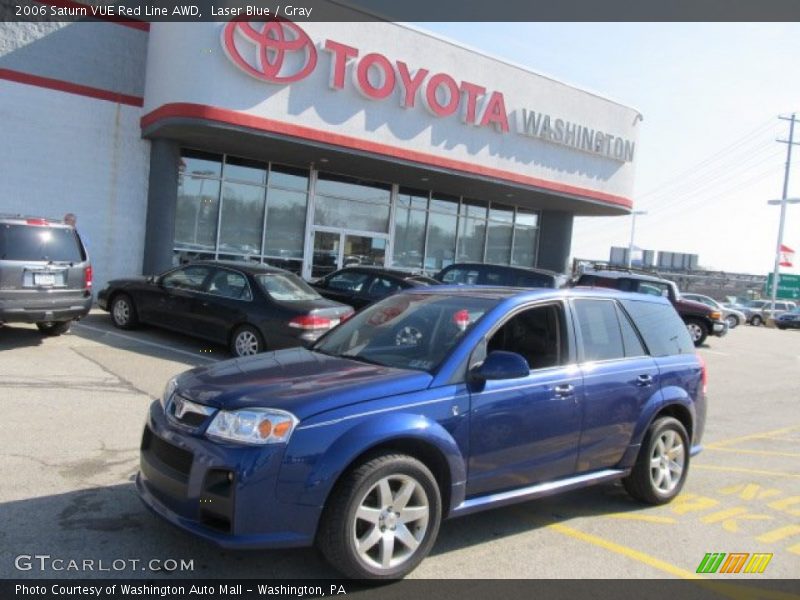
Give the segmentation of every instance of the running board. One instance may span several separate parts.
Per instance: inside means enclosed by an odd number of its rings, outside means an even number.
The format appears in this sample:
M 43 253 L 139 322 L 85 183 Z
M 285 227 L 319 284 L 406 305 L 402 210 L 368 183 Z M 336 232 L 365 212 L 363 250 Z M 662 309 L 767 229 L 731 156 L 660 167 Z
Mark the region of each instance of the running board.
M 527 487 L 468 499 L 463 502 L 449 513 L 451 517 L 461 516 L 487 509 L 529 500 L 587 486 L 614 480 L 621 478 L 629 474 L 629 470 L 614 470 L 608 469 L 574 476 L 564 479 L 542 483 Z

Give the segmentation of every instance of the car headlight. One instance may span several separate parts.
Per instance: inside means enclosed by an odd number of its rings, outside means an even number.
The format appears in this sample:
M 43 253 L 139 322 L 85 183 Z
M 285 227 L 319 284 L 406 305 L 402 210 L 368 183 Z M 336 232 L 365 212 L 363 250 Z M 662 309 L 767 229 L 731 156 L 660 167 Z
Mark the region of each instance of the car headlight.
M 162 408 L 166 410 L 166 407 L 170 399 L 175 392 L 178 386 L 177 381 L 177 375 L 168 380 L 161 398 L 161 402 Z
M 298 422 L 295 416 L 285 411 L 274 409 L 251 408 L 232 411 L 219 410 L 205 433 L 208 437 L 216 440 L 255 445 L 262 445 L 287 442 Z

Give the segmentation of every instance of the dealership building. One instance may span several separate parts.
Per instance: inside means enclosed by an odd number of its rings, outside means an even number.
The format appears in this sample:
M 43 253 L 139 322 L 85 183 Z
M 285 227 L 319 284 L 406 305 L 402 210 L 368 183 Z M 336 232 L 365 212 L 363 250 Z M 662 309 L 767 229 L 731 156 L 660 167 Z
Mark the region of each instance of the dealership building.
M 640 116 L 636 110 L 410 26 L 390 22 L 234 21 L 183 23 L 153 23 L 88 19 L 73 23 L 4 23 L 0 25 L 0 151 L 3 167 L 0 211 L 58 218 L 72 211 L 89 249 L 98 284 L 115 277 L 158 272 L 184 260 L 201 257 L 256 260 L 290 269 L 310 279 L 347 264 L 381 264 L 430 274 L 454 262 L 471 261 L 541 267 L 563 272 L 569 257 L 574 216 L 610 216 L 630 213 Z

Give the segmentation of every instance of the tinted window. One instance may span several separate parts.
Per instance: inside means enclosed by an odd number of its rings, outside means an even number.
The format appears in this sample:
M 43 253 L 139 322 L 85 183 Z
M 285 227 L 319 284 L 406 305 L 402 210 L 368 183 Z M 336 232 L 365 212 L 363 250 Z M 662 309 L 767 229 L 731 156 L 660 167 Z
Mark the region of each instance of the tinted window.
M 351 292 L 358 292 L 362 290 L 369 274 L 356 271 L 344 271 L 330 277 L 327 281 L 326 285 L 327 289 Z
M 624 349 L 626 357 L 633 357 L 646 355 L 647 353 L 636 331 L 632 325 L 627 315 L 622 311 L 618 311 L 618 317 L 622 333 Z
M 0 226 L 0 259 L 9 260 L 18 260 L 70 262 L 82 262 L 85 258 L 74 230 L 69 228 L 7 224 Z
M 244 275 L 235 271 L 220 270 L 214 276 L 208 286 L 208 293 L 228 298 L 246 300 L 252 299 L 250 288 Z
M 654 302 L 623 300 L 622 304 L 639 330 L 651 355 L 656 356 L 665 356 L 677 354 L 692 354 L 696 351 L 684 323 L 671 305 Z
M 478 278 L 478 273 L 477 269 L 454 268 L 445 272 L 442 278 L 442 283 L 453 284 L 458 284 L 473 285 L 477 284 Z
M 400 283 L 385 277 L 376 276 L 371 283 L 367 292 L 367 296 L 371 298 L 382 298 L 398 291 L 401 289 Z
M 544 275 L 531 273 L 522 273 L 516 276 L 515 286 L 520 287 L 538 287 L 551 288 L 556 287 L 552 277 Z
M 192 266 L 176 270 L 164 276 L 162 282 L 165 287 L 177 288 L 197 291 L 201 289 L 206 278 L 210 271 L 210 267 L 196 266 Z
M 603 288 L 617 289 L 625 291 L 631 291 L 631 280 L 619 279 L 584 274 L 579 279 L 577 285 L 582 286 L 605 287 Z
M 617 359 L 625 357 L 625 352 L 620 328 L 614 302 L 606 300 L 576 300 L 574 304 L 584 351 L 584 361 L 597 361 Z

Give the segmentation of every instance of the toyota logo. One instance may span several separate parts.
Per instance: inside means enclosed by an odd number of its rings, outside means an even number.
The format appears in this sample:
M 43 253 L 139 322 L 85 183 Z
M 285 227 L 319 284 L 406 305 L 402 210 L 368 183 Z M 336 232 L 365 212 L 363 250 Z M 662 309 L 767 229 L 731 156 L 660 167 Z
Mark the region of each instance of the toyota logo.
M 258 79 L 272 83 L 284 84 L 301 80 L 312 72 L 317 63 L 317 51 L 309 36 L 295 23 L 279 17 L 273 17 L 262 21 L 254 21 L 248 18 L 231 20 L 222 30 L 222 44 L 227 56 L 238 67 L 246 73 Z

